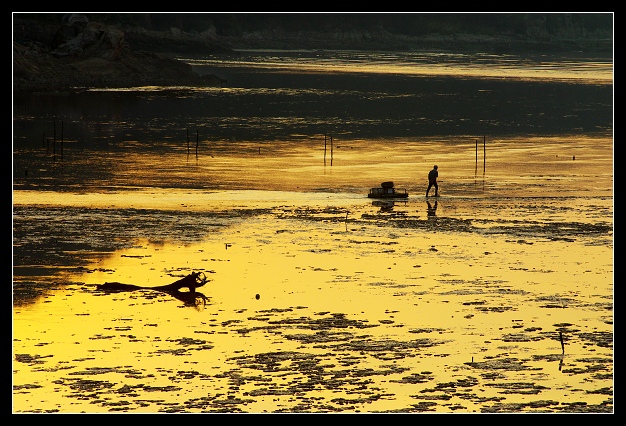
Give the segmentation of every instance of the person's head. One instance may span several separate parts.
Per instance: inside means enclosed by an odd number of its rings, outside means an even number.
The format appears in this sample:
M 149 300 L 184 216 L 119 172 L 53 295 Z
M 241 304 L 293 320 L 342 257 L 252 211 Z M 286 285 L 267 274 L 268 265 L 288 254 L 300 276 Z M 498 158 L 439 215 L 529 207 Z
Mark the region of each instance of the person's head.
M 434 169 L 437 170 L 438 168 L 438 166 L 436 165 L 434 165 Z

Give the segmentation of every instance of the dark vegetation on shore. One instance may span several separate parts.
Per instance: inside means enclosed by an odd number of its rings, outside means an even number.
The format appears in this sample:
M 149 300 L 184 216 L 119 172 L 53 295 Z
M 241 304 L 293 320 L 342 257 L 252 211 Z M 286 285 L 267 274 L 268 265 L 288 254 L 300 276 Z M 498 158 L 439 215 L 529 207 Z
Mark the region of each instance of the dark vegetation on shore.
M 68 90 L 74 87 L 128 87 L 138 85 L 194 84 L 219 85 L 225 83 L 217 76 L 201 77 L 193 73 L 190 66 L 174 59 L 178 55 L 193 55 L 231 53 L 236 49 L 322 49 L 422 51 L 427 50 L 485 53 L 595 55 L 612 58 L 614 13 L 299 13 L 88 13 L 83 15 L 88 21 L 119 32 L 121 39 L 113 58 L 96 51 L 77 51 L 61 57 L 50 54 L 58 47 L 68 15 L 59 13 L 15 13 L 13 17 L 13 92 Z

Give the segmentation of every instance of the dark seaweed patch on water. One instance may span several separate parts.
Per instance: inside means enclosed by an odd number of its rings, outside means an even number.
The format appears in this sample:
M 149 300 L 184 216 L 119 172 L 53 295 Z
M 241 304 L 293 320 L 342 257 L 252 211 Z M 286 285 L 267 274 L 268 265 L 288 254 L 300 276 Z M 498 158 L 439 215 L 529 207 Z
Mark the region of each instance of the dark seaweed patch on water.
M 539 394 L 543 390 L 550 388 L 532 383 L 516 382 L 512 382 L 510 383 L 486 383 L 483 385 L 490 387 L 498 388 L 503 390 L 498 393 L 506 394 Z
M 498 404 L 488 407 L 481 407 L 481 413 L 502 413 L 525 412 L 556 413 L 560 411 L 570 413 L 613 413 L 612 400 L 606 401 L 600 404 L 594 405 L 589 405 L 585 402 L 561 403 L 551 400 L 541 400 L 525 403 L 510 403 Z
M 564 368 L 562 370 L 563 373 L 570 374 L 584 374 L 602 372 L 607 371 L 611 371 L 606 365 L 600 364 L 593 364 L 591 365 L 585 365 L 584 367 Z
M 245 356 L 232 358 L 240 365 L 244 365 L 248 368 L 261 370 L 265 372 L 275 372 L 282 371 L 286 372 L 299 370 L 298 368 L 292 369 L 292 365 L 303 367 L 309 369 L 318 362 L 316 355 L 297 352 L 272 352 L 268 353 L 257 354 L 250 356 Z
M 425 401 L 417 404 L 411 404 L 409 408 L 404 409 L 400 409 L 379 411 L 375 411 L 375 413 L 391 413 L 389 414 L 395 413 L 428 412 L 432 412 L 436 411 L 435 408 L 438 404 L 435 402 L 429 401 Z
M 579 333 L 578 336 L 581 339 L 594 344 L 601 347 L 613 348 L 613 332 L 593 332 L 591 333 Z
M 434 390 L 432 389 L 429 389 L 425 390 L 421 390 L 422 394 L 420 395 L 410 395 L 411 398 L 419 399 L 436 400 L 441 400 L 446 401 L 451 399 L 452 395 L 445 393 L 437 394 L 436 395 Z M 425 394 L 428 393 L 427 395 Z
M 111 335 L 105 335 L 97 334 L 88 338 L 91 340 L 99 340 L 112 339 L 116 337 L 117 336 Z
M 241 328 L 234 330 L 238 333 L 243 335 L 251 333 L 257 331 L 265 331 L 280 330 L 280 326 L 260 326 L 258 327 L 253 327 Z
M 93 375 L 113 373 L 121 373 L 126 375 L 129 374 L 136 375 L 141 373 L 137 370 L 125 368 L 113 367 L 89 367 L 82 371 L 78 371 L 67 373 L 73 375 L 89 375 L 89 376 Z
M 481 300 L 479 301 L 467 302 L 463 302 L 462 304 L 467 306 L 472 305 L 482 305 L 486 304 L 486 302 L 485 300 Z
M 304 317 L 271 321 L 270 324 L 291 325 L 295 325 L 301 328 L 306 328 L 314 330 L 325 330 L 335 328 L 350 328 L 363 329 L 379 326 L 376 324 L 368 324 L 366 320 L 353 320 L 347 319 L 345 314 L 341 313 L 333 313 L 330 317 L 315 319 Z
M 175 407 L 170 407 L 161 411 L 170 413 L 179 412 L 186 412 L 190 410 L 203 410 L 207 412 L 222 413 L 239 413 L 243 412 L 239 406 L 244 406 L 255 401 L 249 398 L 238 398 L 232 395 L 225 396 L 222 394 L 217 394 L 188 400 L 182 405 Z
M 240 368 L 244 368 L 263 371 L 263 376 L 243 376 L 239 370 L 223 373 L 221 377 L 228 377 L 232 385 L 241 386 L 247 382 L 261 379 L 267 384 L 246 393 L 252 396 L 275 396 L 288 395 L 301 396 L 311 392 L 327 390 L 340 390 L 348 394 L 356 393 L 360 396 L 354 399 L 345 397 L 333 398 L 330 402 L 340 407 L 320 403 L 311 397 L 308 405 L 300 404 L 295 407 L 275 410 L 276 412 L 317 411 L 342 411 L 354 409 L 354 404 L 367 404 L 392 395 L 379 393 L 377 388 L 371 386 L 374 382 L 369 378 L 373 376 L 397 374 L 407 369 L 394 366 L 388 366 L 378 369 L 349 367 L 345 369 L 337 369 L 334 364 L 327 364 L 331 354 L 317 354 L 289 351 L 283 352 L 272 352 L 232 358 Z M 292 377 L 292 381 L 286 381 L 279 384 L 272 382 L 268 373 L 278 377 Z
M 418 334 L 423 333 L 428 333 L 437 332 L 441 334 L 442 333 L 446 331 L 445 329 L 437 328 L 422 328 L 418 329 L 415 329 L 409 330 L 409 333 L 414 333 Z
M 200 340 L 189 338 L 183 338 L 179 339 L 167 339 L 167 341 L 175 342 L 180 345 L 186 346 L 193 345 L 198 345 L 207 346 L 205 340 Z
M 329 332 L 325 330 L 321 330 L 312 334 L 284 334 L 284 337 L 289 340 L 296 340 L 305 343 L 309 344 L 314 343 L 324 343 L 331 342 L 346 341 L 353 338 L 353 334 L 346 332 Z
M 362 404 L 371 403 L 376 401 L 380 399 L 384 399 L 387 396 L 392 396 L 388 394 L 376 394 L 367 397 L 355 398 L 350 399 L 346 398 L 335 398 L 331 400 L 331 402 L 340 406 L 348 406 L 344 410 L 347 408 L 352 411 L 356 409 L 354 404 Z
M 28 390 L 29 389 L 35 389 L 43 387 L 41 385 L 33 384 L 25 384 L 23 385 L 13 385 L 13 390 L 16 391 L 22 390 L 24 389 Z
M 610 358 L 593 357 L 591 358 L 577 358 L 576 360 L 577 362 L 592 363 L 601 363 L 612 364 L 614 359 Z
M 505 375 L 495 371 L 491 371 L 489 372 L 485 372 L 480 374 L 480 375 L 483 379 L 490 380 L 492 380 L 503 379 L 507 377 Z
M 553 354 L 540 354 L 532 355 L 531 357 L 533 361 L 544 361 L 552 362 L 559 361 L 563 360 L 564 355 L 561 353 L 555 354 L 557 353 Z
M 185 355 L 192 355 L 190 354 L 189 354 L 187 349 L 181 349 L 161 349 L 154 352 L 157 354 L 170 354 L 178 356 Z
M 336 351 L 355 351 L 361 353 L 367 353 L 377 357 L 384 356 L 380 353 L 393 353 L 398 357 L 405 357 L 403 356 L 413 357 L 419 355 L 412 350 L 427 348 L 446 343 L 443 341 L 434 341 L 430 339 L 419 339 L 403 342 L 391 339 L 375 340 L 365 338 L 358 338 L 348 342 L 344 342 L 339 345 L 324 346 L 331 348 Z
M 475 309 L 482 312 L 495 312 L 500 313 L 505 312 L 511 310 L 517 310 L 516 308 L 509 306 L 492 306 L 488 307 L 482 306 L 477 306 Z
M 435 388 L 427 388 L 420 391 L 422 396 L 410 395 L 414 398 L 430 399 L 447 399 L 441 395 L 448 395 L 467 400 L 475 400 L 479 397 L 475 394 L 463 391 L 466 388 L 471 388 L 479 384 L 479 380 L 473 377 L 467 377 L 465 378 L 460 378 L 453 382 L 444 382 L 435 384 Z M 432 398 L 431 395 L 435 395 Z
M 413 373 L 398 380 L 390 380 L 390 382 L 405 383 L 413 384 L 418 383 L 426 383 L 435 379 L 431 372 L 423 372 L 421 373 Z
M 591 394 L 598 394 L 609 395 L 613 395 L 613 388 L 611 387 L 605 387 L 603 388 L 595 390 L 587 391 L 586 392 L 586 393 Z
M 584 345 L 591 344 L 601 347 L 613 348 L 613 344 L 614 336 L 612 332 L 599 331 L 595 332 L 582 332 L 577 329 L 572 329 L 566 326 L 567 327 L 559 327 L 562 334 L 565 346 L 565 350 L 567 351 L 567 345 L 577 340 L 582 341 Z M 549 338 L 553 340 L 559 341 L 559 334 L 552 332 L 539 333 L 545 338 Z
M 76 396 L 82 399 L 83 392 L 94 392 L 111 389 L 116 385 L 108 381 L 104 381 L 83 379 L 66 379 L 68 378 L 55 381 L 56 384 L 66 385 L 73 390 L 80 392 L 80 394 Z
M 485 407 L 481 408 L 481 412 L 486 413 L 490 413 L 519 412 L 528 411 L 528 409 L 540 409 L 540 412 L 555 412 L 554 407 L 559 405 L 559 401 L 545 400 L 542 400 L 525 403 L 513 403 L 497 404 L 493 406 L 489 407 Z
M 541 296 L 534 299 L 537 302 L 545 302 L 539 307 L 546 308 L 566 308 L 570 305 L 576 305 L 579 303 L 577 300 L 557 295 L 552 295 L 550 296 Z
M 344 329 L 348 328 L 361 329 L 380 326 L 377 324 L 368 324 L 367 321 L 353 320 L 345 318 L 345 314 L 334 313 L 329 317 L 316 319 L 312 319 L 308 317 L 288 318 L 273 320 L 271 318 L 271 313 L 290 311 L 290 309 L 285 310 L 278 310 L 264 311 L 264 316 L 249 317 L 248 320 L 255 320 L 267 322 L 268 326 L 258 327 L 236 328 L 236 332 L 243 334 L 247 334 L 256 331 L 269 331 L 279 329 L 286 326 L 314 330 L 327 330 L 335 328 L 339 328 Z
M 501 340 L 505 342 L 525 342 L 538 341 L 543 340 L 543 337 L 539 336 L 529 336 L 528 334 L 522 333 L 514 333 L 510 334 L 506 334 L 500 338 L 502 339 Z
M 50 358 L 53 356 L 51 355 L 47 355 L 43 356 L 39 355 L 21 354 L 15 354 L 15 357 L 16 361 L 29 364 L 30 365 L 38 364 L 42 364 L 46 361 L 42 361 L 43 358 Z
M 334 355 L 330 354 L 315 354 L 291 351 L 273 352 L 231 358 L 241 367 L 262 371 L 266 373 L 279 373 L 296 376 L 301 373 L 309 377 L 309 381 L 297 386 L 303 386 L 310 390 L 318 386 L 328 389 L 340 389 L 337 379 L 353 384 L 353 385 L 361 380 L 354 381 L 350 379 L 379 375 L 397 374 L 407 369 L 394 366 L 387 366 L 378 370 L 370 368 L 361 368 L 335 369 L 336 365 L 324 363 Z M 297 384 L 286 384 L 291 387 Z M 266 375 L 263 380 L 268 380 Z
M 169 379 L 174 382 L 179 382 L 183 380 L 188 380 L 196 378 L 204 379 L 208 379 L 211 377 L 209 376 L 196 371 L 177 371 L 175 375 L 176 376 L 170 376 Z
M 541 368 L 537 368 L 526 366 L 524 362 L 518 359 L 514 358 L 502 358 L 500 359 L 489 359 L 485 361 L 475 362 L 466 362 L 465 364 L 470 366 L 476 369 L 485 370 L 502 370 L 511 371 L 534 370 L 541 370 Z

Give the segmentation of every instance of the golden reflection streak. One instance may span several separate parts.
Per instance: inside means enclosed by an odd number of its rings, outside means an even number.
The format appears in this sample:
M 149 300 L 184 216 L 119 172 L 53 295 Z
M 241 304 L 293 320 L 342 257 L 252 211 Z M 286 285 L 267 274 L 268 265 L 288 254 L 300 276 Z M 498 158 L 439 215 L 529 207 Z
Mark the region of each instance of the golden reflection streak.
M 273 61 L 269 58 L 256 61 L 240 60 L 214 60 L 182 59 L 194 66 L 213 65 L 225 68 L 232 67 L 245 67 L 287 72 L 291 71 L 319 73 L 336 73 L 340 72 L 408 75 L 468 77 L 477 78 L 507 78 L 528 81 L 532 80 L 565 81 L 601 84 L 612 84 L 614 78 L 612 62 L 583 63 L 585 64 L 572 63 L 568 65 L 562 63 L 546 62 L 523 62 L 498 60 L 493 63 L 480 63 L 474 64 L 442 61 L 433 63 L 407 62 L 406 63 L 357 60 L 353 61 L 303 59 L 299 61 L 291 59 Z
M 334 150 L 333 167 L 323 164 L 323 135 L 321 142 L 278 142 L 264 147 L 261 154 L 249 155 L 244 159 L 238 150 L 218 147 L 209 154 L 200 155 L 193 163 L 182 161 L 178 153 L 168 153 L 158 156 L 124 153 L 118 164 L 108 190 L 84 192 L 78 197 L 63 197 L 48 191 L 13 190 L 13 205 L 82 203 L 86 205 L 122 207 L 155 208 L 161 202 L 169 202 L 168 207 L 188 209 L 209 204 L 214 192 L 231 191 L 225 195 L 247 206 L 247 198 L 256 196 L 249 190 L 269 190 L 267 202 L 312 197 L 321 200 L 331 195 L 358 199 L 371 188 L 391 179 L 400 188 L 406 188 L 412 196 L 425 194 L 424 177 L 435 163 L 441 168 L 440 184 L 445 195 L 475 197 L 574 196 L 582 194 L 613 197 L 613 139 L 581 137 L 508 139 L 486 139 L 486 173 L 483 173 L 483 137 L 456 138 L 452 140 L 399 141 L 343 141 Z M 171 187 L 175 179 L 192 190 L 174 188 L 164 194 L 142 186 Z M 118 204 L 115 193 L 127 190 L 136 191 L 137 200 L 120 197 L 131 204 Z M 479 159 L 475 161 L 475 140 L 479 140 Z M 293 193 L 311 192 L 316 195 L 298 195 Z M 260 199 L 260 205 L 268 204 Z

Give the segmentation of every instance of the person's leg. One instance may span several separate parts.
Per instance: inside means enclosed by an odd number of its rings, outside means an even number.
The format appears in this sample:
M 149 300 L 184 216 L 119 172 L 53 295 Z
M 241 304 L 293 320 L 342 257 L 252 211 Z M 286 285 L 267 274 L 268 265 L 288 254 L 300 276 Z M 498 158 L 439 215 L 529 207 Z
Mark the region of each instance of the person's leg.
M 434 182 L 433 186 L 435 187 L 435 196 L 438 196 L 438 186 L 437 182 Z
M 433 182 L 429 182 L 429 183 L 426 193 L 426 197 L 428 197 L 429 192 L 433 184 L 431 183 Z

